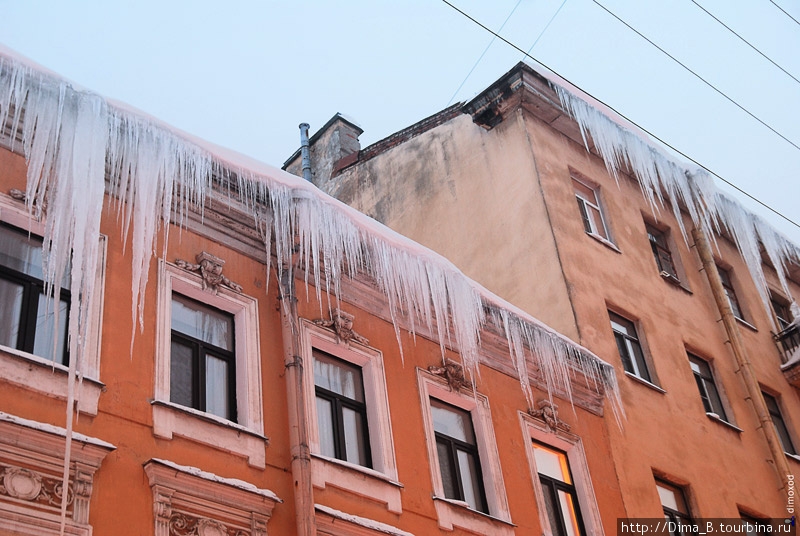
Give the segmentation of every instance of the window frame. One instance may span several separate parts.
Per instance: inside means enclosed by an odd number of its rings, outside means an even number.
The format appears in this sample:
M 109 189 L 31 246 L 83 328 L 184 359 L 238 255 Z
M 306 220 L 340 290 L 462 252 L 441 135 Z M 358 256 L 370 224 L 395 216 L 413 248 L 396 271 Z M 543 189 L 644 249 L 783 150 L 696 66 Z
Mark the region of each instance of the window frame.
M 154 395 L 151 404 L 153 412 L 153 432 L 156 437 L 170 440 L 176 435 L 245 457 L 251 466 L 264 469 L 265 465 L 265 444 L 261 376 L 260 334 L 257 299 L 221 286 L 215 292 L 204 289 L 201 276 L 159 258 L 159 278 L 156 317 L 156 342 L 154 380 Z M 171 310 L 173 292 L 234 315 L 235 374 L 236 422 L 192 408 L 171 402 L 170 389 L 172 326 Z
M 75 382 L 77 407 L 80 412 L 93 416 L 97 415 L 99 397 L 105 386 L 100 380 L 100 364 L 107 251 L 107 237 L 101 233 L 98 237 L 98 262 L 95 273 L 94 294 L 89 305 L 89 321 L 84 356 L 79 372 L 84 380 Z M 0 345 L 0 365 L 3 369 L 4 380 L 30 390 L 65 401 L 68 396 L 68 366 L 53 361 L 53 360 L 11 347 Z M 34 235 L 41 237 L 45 235 L 45 219 L 37 220 L 29 215 L 24 202 L 16 199 L 4 193 L 0 193 L 0 221 Z
M 660 275 L 677 283 L 681 283 L 681 279 L 678 269 L 678 264 L 675 259 L 676 255 L 674 254 L 670 243 L 669 232 L 645 221 L 645 229 Z M 662 255 L 666 255 L 669 269 L 665 268 Z
M 761 393 L 771 419 L 775 428 L 782 447 L 785 453 L 793 456 L 797 456 L 797 451 L 792 438 L 792 434 L 783 415 L 783 412 L 781 408 L 780 397 L 772 394 L 762 388 Z M 783 437 L 779 428 L 779 423 L 786 437 Z M 788 442 L 788 446 L 784 443 L 784 439 Z M 774 406 L 774 409 L 770 404 L 771 401 Z M 778 421 L 775 420 L 777 416 Z
M 712 417 L 715 416 L 726 423 L 733 424 L 732 416 L 728 415 L 729 409 L 726 405 L 723 392 L 718 383 L 712 367 L 712 362 L 687 349 L 687 356 L 690 363 L 690 367 L 706 414 Z M 709 395 L 708 388 L 709 383 L 713 388 L 717 399 L 719 400 L 721 413 L 716 411 Z M 704 366 L 707 371 L 707 375 L 703 375 L 703 371 L 695 371 L 691 364 L 696 364 L 701 370 Z M 705 398 L 703 395 L 705 390 Z
M 316 398 L 321 398 L 331 403 L 333 443 L 335 458 L 341 461 L 347 461 L 347 455 L 346 440 L 344 428 L 344 408 L 350 409 L 361 416 L 363 425 L 361 438 L 365 446 L 366 464 L 357 464 L 372 470 L 372 461 L 368 419 L 366 397 L 364 386 L 363 367 L 350 363 L 317 348 L 312 348 L 312 368 L 315 361 L 315 352 L 321 353 L 335 362 L 339 362 L 357 369 L 361 379 L 361 392 L 363 403 L 315 384 L 315 392 Z
M 312 486 L 322 490 L 330 485 L 363 498 L 383 504 L 390 513 L 402 513 L 401 483 L 399 483 L 385 373 L 383 355 L 380 350 L 352 340 L 348 342 L 340 340 L 332 329 L 320 326 L 307 319 L 300 319 L 300 333 L 303 362 L 303 394 L 307 410 L 306 423 L 311 460 Z M 313 352 L 315 348 L 340 360 L 361 367 L 367 418 L 367 426 L 372 467 L 370 468 L 323 455 L 320 444 L 316 403 L 316 389 L 313 366 Z
M 542 420 L 534 418 L 526 412 L 520 411 L 518 413 L 535 496 L 543 534 L 554 535 L 550 522 L 544 497 L 544 492 L 535 458 L 534 443 L 562 452 L 566 455 L 575 490 L 576 502 L 582 524 L 581 525 L 585 535 L 603 536 L 604 529 L 592 483 L 582 440 L 580 436 L 560 430 L 554 433 Z
M 731 277 L 732 269 L 724 268 L 718 262 L 716 265 L 718 273 L 719 273 L 722 285 L 727 297 L 733 313 L 734 317 L 739 320 L 747 323 L 741 303 L 736 293 L 732 276 Z
M 586 530 L 582 520 L 579 501 L 577 495 L 577 490 L 574 484 L 574 477 L 567 457 L 567 468 L 570 474 L 570 478 L 573 482 L 573 485 L 559 480 L 540 472 L 538 474 L 543 493 L 545 493 L 544 487 L 547 486 L 550 490 L 552 499 L 556 502 L 558 495 L 558 491 L 562 491 L 571 496 L 575 506 L 575 512 L 576 522 L 578 526 L 578 536 L 586 536 Z M 566 522 L 563 511 L 559 508 L 558 510 L 561 534 L 567 536 Z M 562 454 L 566 457 L 566 452 L 531 438 L 531 440 L 534 444 L 547 449 L 556 451 Z M 537 446 L 534 446 L 534 453 Z
M 488 398 L 479 392 L 466 389 L 453 391 L 443 378 L 421 368 L 417 368 L 417 376 L 434 502 L 440 529 L 453 530 L 454 525 L 481 534 L 513 534 L 513 528 L 494 430 Z M 464 502 L 446 498 L 441 473 L 430 401 L 433 398 L 470 413 L 479 455 L 480 466 L 488 513 L 481 512 L 471 508 Z
M 638 322 L 631 320 L 625 316 L 611 309 L 607 309 L 611 327 L 617 349 L 625 371 L 650 384 L 658 386 L 657 381 L 654 373 L 650 370 L 652 366 L 648 359 L 648 355 L 646 351 L 646 345 L 643 344 L 643 339 L 639 334 L 639 329 Z M 623 357 L 620 346 L 620 341 L 618 337 L 624 339 L 626 352 L 630 355 L 634 343 L 638 347 L 642 363 L 637 363 L 635 357 L 635 351 L 633 356 L 629 355 Z M 615 320 L 614 316 L 630 324 L 635 335 L 618 331 L 614 326 Z M 642 375 L 639 369 L 641 365 L 644 369 L 645 375 Z
M 694 524 L 694 519 L 691 512 L 685 486 L 681 486 L 668 481 L 660 477 L 654 476 L 656 488 L 661 487 L 675 493 L 679 493 L 681 498 L 686 506 L 687 512 L 681 512 L 664 505 L 660 495 L 656 489 L 664 516 L 670 521 L 683 525 L 690 525 Z M 677 534 L 683 534 L 682 532 Z
M 779 332 L 785 330 L 790 325 L 793 320 L 790 308 L 790 301 L 788 300 L 780 294 L 770 289 L 769 295 L 770 297 L 770 304 L 772 308 L 776 325 L 779 329 Z
M 584 178 L 576 176 L 574 172 L 570 174 L 572 190 L 577 201 L 581 218 L 585 232 L 590 235 L 609 243 L 613 243 L 600 198 L 598 194 L 600 187 Z M 589 217 L 589 212 L 586 207 L 587 205 L 596 210 L 599 215 L 602 233 L 598 232 L 597 225 L 593 218 Z M 592 191 L 594 200 L 590 200 L 576 188 L 574 184 L 575 182 Z

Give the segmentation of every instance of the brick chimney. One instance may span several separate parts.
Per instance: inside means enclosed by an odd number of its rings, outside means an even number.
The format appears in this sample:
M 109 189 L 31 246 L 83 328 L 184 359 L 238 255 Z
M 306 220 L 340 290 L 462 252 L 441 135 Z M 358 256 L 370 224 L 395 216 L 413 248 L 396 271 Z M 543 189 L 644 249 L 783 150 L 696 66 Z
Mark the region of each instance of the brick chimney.
M 360 148 L 358 137 L 364 131 L 355 122 L 339 113 L 337 113 L 309 139 L 312 177 L 312 183 L 321 188 L 333 176 L 343 168 L 357 161 Z M 283 165 L 282 169 L 302 177 L 302 160 L 299 148 Z

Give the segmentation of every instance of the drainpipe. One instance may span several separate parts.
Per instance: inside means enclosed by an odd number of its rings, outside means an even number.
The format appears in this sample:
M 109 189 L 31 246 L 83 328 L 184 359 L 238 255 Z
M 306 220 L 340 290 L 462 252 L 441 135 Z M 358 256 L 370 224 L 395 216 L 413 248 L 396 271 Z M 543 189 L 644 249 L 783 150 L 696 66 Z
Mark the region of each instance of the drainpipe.
M 310 126 L 308 123 L 301 123 L 299 126 L 301 138 L 302 171 L 304 179 L 309 182 L 312 182 L 311 171 L 311 166 L 309 148 L 309 139 L 308 134 Z
M 721 316 L 733 352 L 761 428 L 771 453 L 773 465 L 781 480 L 784 490 L 790 489 L 789 480 L 791 473 L 784 451 L 777 434 L 747 353 L 734 315 L 715 262 L 714 262 L 709 241 L 705 233 L 696 228 L 691 231 L 717 306 Z
M 315 536 L 316 532 L 311 474 L 311 460 L 306 423 L 307 419 L 303 384 L 304 380 L 297 302 L 295 291 L 294 270 L 290 267 L 284 267 L 280 278 L 279 297 L 281 316 L 282 335 L 284 346 L 285 377 L 287 390 L 287 398 L 291 460 L 291 471 L 294 484 L 295 513 L 296 519 L 296 536 Z M 292 259 L 293 267 L 296 255 Z

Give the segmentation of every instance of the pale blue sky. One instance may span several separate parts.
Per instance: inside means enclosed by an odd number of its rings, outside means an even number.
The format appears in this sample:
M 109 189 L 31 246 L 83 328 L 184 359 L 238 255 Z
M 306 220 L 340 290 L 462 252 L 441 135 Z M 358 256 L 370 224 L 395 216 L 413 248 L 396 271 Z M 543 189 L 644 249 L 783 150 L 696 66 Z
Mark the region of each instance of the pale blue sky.
M 439 0 L 322 2 L 223 2 L 213 1 L 59 2 L 1 0 L 0 42 L 82 85 L 135 106 L 189 132 L 278 166 L 298 147 L 298 123 L 308 121 L 314 131 L 338 111 L 355 118 L 364 129 L 362 147 L 443 108 L 492 37 Z M 568 0 L 532 54 L 581 88 L 595 95 L 689 155 L 797 221 L 800 217 L 800 151 L 756 122 L 619 23 L 591 0 Z M 600 0 L 603 4 L 800 146 L 800 85 L 741 42 L 689 0 L 658 1 Z M 800 27 L 768 0 L 696 0 L 797 78 L 800 72 Z M 529 48 L 563 0 L 523 0 L 501 33 L 520 47 Z M 521 60 L 521 54 L 497 40 L 456 98 L 468 100 Z M 518 0 L 453 0 L 455 4 L 497 30 Z M 800 244 L 800 229 L 767 215 L 767 219 Z M 799 21 L 800 7 L 795 0 L 775 0 Z

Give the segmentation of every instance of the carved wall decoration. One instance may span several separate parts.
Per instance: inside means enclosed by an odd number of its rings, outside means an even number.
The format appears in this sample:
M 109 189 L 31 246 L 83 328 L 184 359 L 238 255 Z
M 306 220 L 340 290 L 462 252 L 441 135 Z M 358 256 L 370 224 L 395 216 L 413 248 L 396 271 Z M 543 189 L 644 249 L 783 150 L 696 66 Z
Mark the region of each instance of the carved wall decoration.
M 366 346 L 370 342 L 366 338 L 354 331 L 353 327 L 354 321 L 354 315 L 346 313 L 337 308 L 333 310 L 331 320 L 318 319 L 313 321 L 314 324 L 323 327 L 333 329 L 337 336 L 337 340 L 342 341 L 348 344 L 353 340 Z
M 457 391 L 463 388 L 470 387 L 471 383 L 465 377 L 463 366 L 459 363 L 450 359 L 447 359 L 442 367 L 434 365 L 428 367 L 428 371 L 445 379 L 452 390 Z
M 226 261 L 207 252 L 202 252 L 196 256 L 196 260 L 197 264 L 190 263 L 184 260 L 178 259 L 174 263 L 185 270 L 198 273 L 202 279 L 202 288 L 205 290 L 211 290 L 216 294 L 221 286 L 227 287 L 237 292 L 242 292 L 242 286 L 233 282 L 222 274 L 223 268 Z
M 538 409 L 529 409 L 528 413 L 532 416 L 543 420 L 549 430 L 553 433 L 555 433 L 559 430 L 567 432 L 570 430 L 570 425 L 558 418 L 558 405 L 554 404 L 549 399 L 542 399 L 537 402 Z
M 0 488 L 0 493 L 4 493 L 12 497 L 24 500 L 33 500 L 38 497 L 42 489 L 42 479 L 39 474 L 24 468 L 14 467 L 7 467 L 2 471 L 3 479 L 3 488 Z
M 23 191 L 15 188 L 13 188 L 8 191 L 9 196 L 16 200 L 25 202 L 27 198 L 26 192 Z
M 234 528 L 230 528 L 220 522 L 206 518 L 201 518 L 179 513 L 171 515 L 169 526 L 169 536 L 250 536 L 251 532 Z

